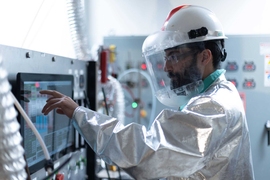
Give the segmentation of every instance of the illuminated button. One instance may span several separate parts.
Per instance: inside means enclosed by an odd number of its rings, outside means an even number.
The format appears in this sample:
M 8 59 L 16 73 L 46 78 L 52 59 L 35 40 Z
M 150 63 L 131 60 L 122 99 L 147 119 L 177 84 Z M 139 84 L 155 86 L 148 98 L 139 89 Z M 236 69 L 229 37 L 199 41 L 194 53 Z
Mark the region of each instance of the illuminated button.
M 117 166 L 113 165 L 109 165 L 109 170 L 113 171 L 117 171 Z
M 138 103 L 137 102 L 133 102 L 132 104 L 132 108 L 134 108 L 134 109 L 138 107 Z
M 141 64 L 141 69 L 144 70 L 148 69 L 147 68 L 147 65 L 144 63 Z
M 37 88 L 41 87 L 40 86 L 39 82 L 35 82 L 35 87 Z
M 131 108 L 135 108 L 134 109 L 138 107 L 140 103 L 140 99 L 139 98 L 135 98 L 131 105 L 133 107 Z
M 256 67 L 254 63 L 255 62 L 245 62 L 244 66 L 243 67 L 244 72 L 245 71 L 250 71 L 248 72 L 252 71 L 255 71 Z
M 147 111 L 143 109 L 141 109 L 140 111 L 140 115 L 143 119 L 144 118 L 147 116 Z
M 248 89 L 255 88 L 256 83 L 255 82 L 253 79 L 245 79 L 244 84 L 243 82 L 243 87 Z
M 225 68 L 227 71 L 237 71 L 238 70 L 238 66 L 236 62 L 228 62 Z
M 64 180 L 64 174 L 59 173 L 59 174 L 56 175 L 55 180 Z

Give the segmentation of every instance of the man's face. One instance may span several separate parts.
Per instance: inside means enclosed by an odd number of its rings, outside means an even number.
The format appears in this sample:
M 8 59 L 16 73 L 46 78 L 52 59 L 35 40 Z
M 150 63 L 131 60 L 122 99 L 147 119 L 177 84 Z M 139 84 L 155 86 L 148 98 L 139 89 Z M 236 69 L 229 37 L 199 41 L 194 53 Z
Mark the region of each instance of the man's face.
M 167 50 L 165 50 L 166 55 L 165 59 L 165 63 L 164 70 L 167 74 L 171 81 L 170 82 L 170 87 L 172 90 L 196 81 L 201 80 L 202 75 L 198 67 L 197 66 L 197 57 L 198 51 L 191 50 L 190 48 L 183 47 L 181 48 L 175 48 Z

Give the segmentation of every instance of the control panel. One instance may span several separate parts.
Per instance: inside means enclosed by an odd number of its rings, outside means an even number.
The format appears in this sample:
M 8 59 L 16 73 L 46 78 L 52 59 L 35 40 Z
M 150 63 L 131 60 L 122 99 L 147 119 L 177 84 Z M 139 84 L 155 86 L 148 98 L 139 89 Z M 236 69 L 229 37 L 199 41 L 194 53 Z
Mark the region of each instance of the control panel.
M 79 104 L 85 106 L 89 106 L 87 94 L 86 90 L 87 88 L 88 77 L 87 62 L 60 56 L 14 47 L 0 45 L 0 53 L 3 61 L 3 65 L 5 69 L 8 73 L 8 80 L 12 86 L 12 90 L 15 90 L 17 88 L 16 83 L 16 77 L 18 73 L 28 73 L 51 74 L 72 75 L 74 78 L 74 84 L 70 86 L 71 94 L 73 93 L 73 99 Z M 96 158 L 94 157 L 87 156 L 86 148 L 82 137 L 75 131 L 77 134 L 71 137 L 75 139 L 74 142 L 74 148 L 70 149 L 69 151 L 64 153 L 60 152 L 52 158 L 53 160 L 54 172 L 50 175 L 52 175 L 51 179 L 72 179 L 83 180 L 87 179 L 89 170 L 87 170 L 87 162 L 91 161 L 91 158 Z M 46 173 L 44 168 L 39 168 L 39 166 L 35 166 L 34 170 L 28 173 L 28 178 L 34 180 L 40 180 L 45 178 L 48 174 Z M 22 140 L 27 141 L 27 138 Z

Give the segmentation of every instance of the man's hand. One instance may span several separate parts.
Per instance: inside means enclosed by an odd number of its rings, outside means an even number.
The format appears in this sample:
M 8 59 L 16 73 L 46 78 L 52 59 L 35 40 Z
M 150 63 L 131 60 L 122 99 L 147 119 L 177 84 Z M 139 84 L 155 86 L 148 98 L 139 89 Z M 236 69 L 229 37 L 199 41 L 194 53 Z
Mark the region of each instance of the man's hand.
M 45 116 L 46 115 L 51 111 L 56 108 L 56 112 L 60 114 L 63 114 L 69 117 L 71 119 L 74 111 L 78 106 L 71 98 L 62 94 L 57 91 L 53 90 L 42 90 L 41 89 L 40 94 L 45 94 L 49 96 L 52 96 L 46 101 L 46 105 L 43 107 L 42 112 Z

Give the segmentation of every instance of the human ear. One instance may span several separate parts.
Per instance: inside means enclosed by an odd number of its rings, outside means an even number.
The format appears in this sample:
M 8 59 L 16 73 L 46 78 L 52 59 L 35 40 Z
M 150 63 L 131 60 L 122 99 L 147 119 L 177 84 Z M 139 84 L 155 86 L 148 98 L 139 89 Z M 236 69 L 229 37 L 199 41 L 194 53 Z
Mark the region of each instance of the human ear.
M 202 58 L 201 62 L 203 65 L 207 65 L 212 59 L 212 54 L 210 50 L 209 49 L 205 49 L 200 53 L 202 54 Z

